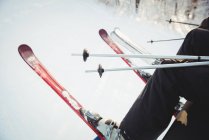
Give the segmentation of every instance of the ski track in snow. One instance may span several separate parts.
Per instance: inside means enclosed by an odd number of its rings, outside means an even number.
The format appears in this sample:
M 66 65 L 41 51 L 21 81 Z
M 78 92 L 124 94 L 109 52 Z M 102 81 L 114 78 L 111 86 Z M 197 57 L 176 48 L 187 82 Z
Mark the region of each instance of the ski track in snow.
M 63 140 L 67 139 L 76 140 L 91 140 L 96 136 L 53 91 L 28 67 L 19 55 L 17 49 L 20 44 L 27 44 L 33 48 L 35 54 L 57 80 L 62 85 L 86 108 L 99 113 L 106 118 L 111 118 L 120 122 L 145 85 L 132 71 L 120 72 L 106 72 L 101 79 L 97 73 L 89 74 L 83 72 L 87 69 L 97 68 L 100 63 L 105 67 L 123 67 L 127 65 L 119 58 L 89 58 L 88 62 L 84 63 L 81 57 L 74 57 L 70 55 L 73 53 L 81 53 L 85 47 L 92 53 L 114 53 L 99 36 L 98 32 L 100 28 L 106 29 L 109 33 L 117 26 L 134 41 L 144 46 L 154 54 L 175 54 L 181 43 L 181 41 L 150 44 L 145 43 L 150 39 L 179 38 L 183 36 L 176 32 L 159 25 L 138 21 L 133 17 L 119 15 L 111 8 L 95 0 L 82 1 L 74 0 L 66 0 L 62 1 L 56 0 L 49 0 L 43 1 L 40 0 L 36 1 L 24 1 L 20 3 L 15 1 L 1 1 L 0 12 L 0 63 L 1 67 L 0 78 L 1 91 L 0 102 L 0 140 Z

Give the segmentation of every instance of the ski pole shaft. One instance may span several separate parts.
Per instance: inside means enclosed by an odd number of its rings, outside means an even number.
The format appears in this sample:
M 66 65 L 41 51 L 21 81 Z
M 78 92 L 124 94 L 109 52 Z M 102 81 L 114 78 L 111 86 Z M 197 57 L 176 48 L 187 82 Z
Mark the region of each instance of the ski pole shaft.
M 148 43 L 161 42 L 170 41 L 182 40 L 186 38 L 176 38 L 178 39 L 173 39 L 161 40 L 152 40 L 146 42 Z
M 209 61 L 206 61 L 202 62 L 198 62 L 182 63 L 166 64 L 155 65 L 143 66 L 135 67 L 119 68 L 105 69 L 101 67 L 103 66 L 99 65 L 99 68 L 96 70 L 87 70 L 84 72 L 90 73 L 94 72 L 98 72 L 100 76 L 101 77 L 104 72 L 111 71 L 121 71 L 134 70 L 149 69 L 164 68 L 170 68 L 185 67 L 201 66 L 205 66 L 209 65 Z
M 142 54 L 89 54 L 85 49 L 83 53 L 84 54 L 72 54 L 72 56 L 83 56 L 84 61 L 88 60 L 87 59 L 87 57 L 115 57 L 132 58 L 141 58 L 158 59 L 178 59 L 182 60 L 183 59 L 196 60 L 200 61 L 201 60 L 209 60 L 209 56 L 198 56 L 182 55 L 158 55 Z
M 184 22 L 174 21 L 171 19 L 170 20 L 166 20 L 167 22 L 172 23 L 172 22 L 175 23 L 183 24 L 195 26 L 200 26 L 197 24 Z

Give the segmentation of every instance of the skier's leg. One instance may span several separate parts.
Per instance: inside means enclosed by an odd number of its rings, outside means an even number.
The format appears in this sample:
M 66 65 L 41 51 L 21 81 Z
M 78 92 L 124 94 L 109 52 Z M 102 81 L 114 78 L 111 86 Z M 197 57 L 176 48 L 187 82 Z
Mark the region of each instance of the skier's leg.
M 125 136 L 131 137 L 131 140 L 152 140 L 157 138 L 166 127 L 170 120 L 174 107 L 178 101 L 178 96 L 182 96 L 191 101 L 202 101 L 207 100 L 209 96 L 207 92 L 209 91 L 208 87 L 204 84 L 209 82 L 208 78 L 209 72 L 207 67 L 199 67 L 197 68 L 189 68 L 167 69 L 157 69 L 151 79 L 147 84 L 141 95 L 135 102 L 121 123 L 120 127 Z M 178 53 L 178 54 L 183 55 L 204 55 L 209 56 L 209 31 L 202 29 L 194 29 L 187 35 Z
M 207 91 L 208 93 L 208 86 L 204 84 L 209 82 L 209 76 L 208 78 L 209 72 L 207 66 L 203 67 L 193 68 L 182 69 L 181 73 L 179 74 L 184 73 L 181 77 L 186 82 L 182 82 L 181 86 L 182 86 L 182 96 L 189 100 L 197 102 L 195 101 L 197 100 L 203 102 L 208 99 L 207 96 L 208 96 Z M 208 29 L 196 28 L 188 33 L 184 41 L 177 54 L 180 55 L 190 55 L 209 56 L 209 31 Z M 190 88 L 187 87 L 189 86 Z
M 179 99 L 178 92 L 175 87 L 177 82 L 177 80 L 175 76 L 175 69 L 157 69 L 150 80 L 149 80 L 142 93 L 137 99 L 121 123 L 120 128 L 125 139 L 129 140 L 152 140 L 157 138 L 163 131 L 167 126 L 169 123 L 173 113 L 174 113 L 174 108 L 176 104 L 177 104 Z
M 209 42 L 209 30 L 198 28 L 197 28 L 193 30 L 188 33 L 184 41 L 177 54 L 180 55 L 194 55 L 205 56 L 209 56 L 209 46 L 208 48 Z

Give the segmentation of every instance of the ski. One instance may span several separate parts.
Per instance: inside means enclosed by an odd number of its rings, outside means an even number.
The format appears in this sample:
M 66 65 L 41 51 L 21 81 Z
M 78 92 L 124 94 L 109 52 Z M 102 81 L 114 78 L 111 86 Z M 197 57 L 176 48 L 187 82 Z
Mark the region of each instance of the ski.
M 131 49 L 138 53 L 139 54 L 152 54 L 147 50 L 145 50 L 147 49 L 143 47 L 138 45 L 131 40 L 124 34 L 122 33 L 118 27 L 114 29 L 111 33 L 111 36 L 112 38 L 114 34 L 116 36 L 130 47 L 129 49 L 131 52 Z
M 119 47 L 111 38 L 105 29 L 100 29 L 99 32 L 100 37 L 108 44 L 108 46 L 112 48 L 115 52 L 115 53 L 120 54 L 124 54 L 124 53 Z M 148 81 L 151 76 L 152 75 L 142 70 L 138 69 L 139 70 L 133 70 L 140 78 L 145 84 Z M 127 58 L 123 58 L 121 57 L 124 62 L 130 67 L 132 67 L 135 65 Z
M 151 55 L 151 53 L 145 48 L 139 45 L 133 41 L 131 39 L 121 32 L 119 28 L 115 28 L 111 33 L 111 37 L 115 38 L 115 37 L 121 41 L 118 42 L 125 44 L 121 46 L 125 47 L 128 51 L 129 51 L 133 53 L 134 54 L 144 54 Z M 160 64 L 162 60 L 163 59 L 154 59 L 152 60 L 144 58 L 143 60 L 147 63 L 150 64 Z
M 33 51 L 28 45 L 24 44 L 23 44 L 19 46 L 18 49 L 20 55 L 23 59 L 39 76 L 56 92 L 60 98 L 62 98 L 65 103 L 85 122 L 96 134 L 99 138 L 101 140 L 106 140 L 104 136 L 100 133 L 100 131 L 96 129 L 96 123 L 100 118 L 100 116 L 96 117 L 84 108 L 82 106 L 71 94 L 71 93 L 66 90 L 62 85 L 57 82 L 44 66 L 38 59 L 33 52 Z

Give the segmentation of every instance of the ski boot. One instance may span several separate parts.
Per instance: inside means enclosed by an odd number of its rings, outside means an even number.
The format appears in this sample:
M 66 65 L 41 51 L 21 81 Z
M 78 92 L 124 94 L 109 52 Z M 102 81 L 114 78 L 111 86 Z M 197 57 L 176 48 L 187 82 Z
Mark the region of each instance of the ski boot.
M 120 132 L 119 125 L 115 122 L 109 119 L 107 120 L 103 119 L 99 114 L 95 113 L 89 111 L 84 109 L 80 109 L 81 114 L 82 114 L 87 121 L 94 127 L 100 131 L 104 136 L 106 139 L 107 140 L 125 140 L 121 134 Z M 97 139 L 96 137 L 95 139 Z

